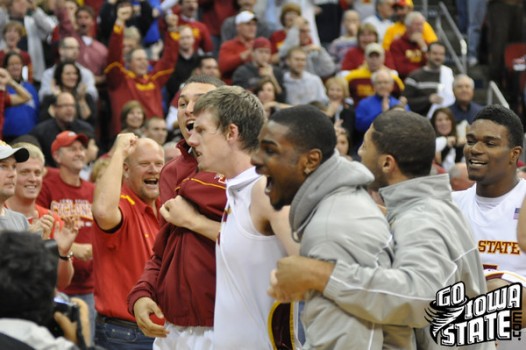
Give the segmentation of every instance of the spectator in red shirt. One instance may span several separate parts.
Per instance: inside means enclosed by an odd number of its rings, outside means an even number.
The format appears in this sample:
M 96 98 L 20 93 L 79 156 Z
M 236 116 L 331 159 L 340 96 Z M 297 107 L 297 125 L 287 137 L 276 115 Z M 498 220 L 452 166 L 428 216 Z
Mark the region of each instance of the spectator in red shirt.
M 86 147 L 88 143 L 88 137 L 83 134 L 78 134 L 72 131 L 63 131 L 57 135 L 51 146 L 51 150 L 54 160 L 60 169 L 48 172 L 44 179 L 41 191 L 37 199 L 37 204 L 54 212 L 64 221 L 73 218 L 78 226 L 79 232 L 71 248 L 75 273 L 70 285 L 62 291 L 66 294 L 80 298 L 86 302 L 90 309 L 90 321 L 92 330 L 95 322 L 95 315 L 93 294 L 92 235 L 93 217 L 91 211 L 93 196 L 94 185 L 81 179 L 80 173 L 85 165 L 86 155 Z
M 228 84 L 232 84 L 232 75 L 237 68 L 245 63 L 250 62 L 252 58 L 251 54 L 253 42 L 256 36 L 256 32 L 257 28 L 256 24 L 257 20 L 254 14 L 248 11 L 243 11 L 236 16 L 235 20 L 237 35 L 237 37 L 231 40 L 226 41 L 221 45 L 219 53 L 218 61 L 223 80 Z
M 166 17 L 169 28 L 169 32 L 164 41 L 165 46 L 163 55 L 151 72 L 148 72 L 149 63 L 145 49 L 140 48 L 131 50 L 127 57 L 127 69 L 124 65 L 122 54 L 123 48 L 123 34 L 125 21 L 131 17 L 133 8 L 127 4 L 118 8 L 117 18 L 110 41 L 109 50 L 108 65 L 105 70 L 110 97 L 112 104 L 112 126 L 114 135 L 121 130 L 120 121 L 121 110 L 124 104 L 131 100 L 138 100 L 143 105 L 147 118 L 164 115 L 162 104 L 162 89 L 173 71 L 177 60 L 179 34 L 177 30 L 178 16 L 171 14 Z
M 128 313 L 127 302 L 127 295 L 141 275 L 145 264 L 153 253 L 152 249 L 159 229 L 158 219 L 160 206 L 159 195 L 159 176 L 164 163 L 164 153 L 162 147 L 149 138 L 138 138 L 134 134 L 126 133 L 117 135 L 113 152 L 107 168 L 97 182 L 94 195 L 92 211 L 95 224 L 93 235 L 93 246 L 96 253 L 93 260 L 94 272 L 94 289 L 97 313 L 96 338 L 97 344 L 107 349 L 120 350 L 138 349 L 151 350 L 154 339 L 144 335 L 136 325 L 134 317 Z M 130 335 L 123 339 L 121 333 Z
M 203 52 L 208 53 L 213 51 L 213 45 L 211 37 L 210 32 L 204 23 L 196 20 L 198 7 L 198 0 L 181 0 L 181 7 L 180 24 L 189 26 L 193 29 L 194 39 L 195 37 L 194 49 L 197 50 L 200 48 Z

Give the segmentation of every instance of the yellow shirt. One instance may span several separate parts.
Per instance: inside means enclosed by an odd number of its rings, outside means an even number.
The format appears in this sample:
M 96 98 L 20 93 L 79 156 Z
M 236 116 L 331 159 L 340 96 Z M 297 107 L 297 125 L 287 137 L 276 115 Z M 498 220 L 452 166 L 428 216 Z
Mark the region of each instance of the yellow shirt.
M 383 45 L 384 50 L 389 50 L 391 44 L 394 40 L 399 38 L 405 33 L 406 29 L 405 24 L 397 22 L 387 28 L 384 36 Z M 438 40 L 438 38 L 430 24 L 426 21 L 423 28 L 423 37 L 427 45 L 433 42 Z

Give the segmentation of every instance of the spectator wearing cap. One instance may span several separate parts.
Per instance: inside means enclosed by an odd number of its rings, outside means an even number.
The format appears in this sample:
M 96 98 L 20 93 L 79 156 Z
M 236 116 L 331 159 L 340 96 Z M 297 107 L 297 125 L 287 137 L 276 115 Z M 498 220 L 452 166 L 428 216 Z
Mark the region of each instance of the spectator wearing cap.
M 399 38 L 394 40 L 390 47 L 390 51 L 393 57 L 396 69 L 403 80 L 413 71 L 424 66 L 426 63 L 426 53 L 428 49 L 428 45 L 423 36 L 423 30 L 425 22 L 424 16 L 419 12 L 410 12 L 405 18 L 406 32 Z
M 154 339 L 144 335 L 137 325 L 134 317 L 128 312 L 127 297 L 129 292 L 142 275 L 146 263 L 152 255 L 155 238 L 160 228 L 158 218 L 160 206 L 159 193 L 159 176 L 164 163 L 164 152 L 161 146 L 152 139 L 144 138 L 139 139 L 134 134 L 126 133 L 117 135 L 112 156 L 106 169 L 97 182 L 93 204 L 93 214 L 95 221 L 93 244 L 96 254 L 94 258 L 95 293 L 97 313 L 96 338 L 97 344 L 107 349 L 119 350 L 138 349 L 151 350 Z M 119 335 L 124 332 L 130 335 L 124 339 Z
M 50 107 L 50 111 L 54 116 L 54 118 L 49 119 L 36 125 L 30 134 L 34 136 L 38 141 L 44 154 L 47 166 L 55 167 L 56 164 L 53 158 L 51 149 L 52 143 L 56 136 L 61 132 L 65 130 L 70 130 L 79 133 L 94 135 L 94 129 L 90 124 L 75 117 L 76 113 L 76 102 L 72 94 L 68 92 L 62 92 L 58 94 L 56 99 Z
M 283 73 L 281 69 L 272 65 L 271 62 L 271 44 L 269 40 L 263 37 L 257 37 L 254 41 L 252 48 L 252 61 L 245 64 L 236 69 L 233 75 L 233 85 L 237 85 L 254 92 L 262 78 L 269 78 L 278 89 L 276 99 L 279 102 L 284 102 L 286 97 L 283 81 Z
M 20 232 L 29 230 L 29 225 L 27 220 L 24 215 L 6 208 L 5 209 L 5 204 L 8 198 L 12 197 L 15 193 L 17 173 L 16 172 L 16 167 L 17 163 L 25 162 L 29 157 L 28 151 L 24 148 L 13 148 L 4 142 L 0 140 L 0 231 L 14 231 Z
M 407 24 L 406 23 L 406 16 L 413 11 L 413 0 L 394 0 L 393 6 L 396 22 L 386 29 L 383 41 L 383 46 L 385 50 L 390 50 L 391 45 L 394 40 L 400 38 L 406 31 Z M 422 34 L 424 40 L 427 44 L 439 40 L 431 25 L 424 19 Z
M 290 49 L 299 45 L 304 50 L 307 55 L 307 60 L 306 71 L 324 78 L 331 76 L 335 72 L 336 68 L 334 61 L 326 49 L 319 45 L 315 44 L 311 35 L 311 26 L 308 20 L 302 17 L 296 18 L 293 26 L 287 33 L 287 37 L 279 50 L 279 54 L 282 59 L 286 57 Z
M 365 63 L 356 69 L 349 72 L 344 76 L 348 83 L 350 95 L 354 102 L 355 107 L 362 99 L 374 94 L 374 89 L 371 81 L 371 77 L 373 73 L 383 68 L 388 69 L 385 65 L 385 52 L 379 43 L 370 43 L 365 50 Z M 393 70 L 389 70 L 395 83 L 393 91 L 393 96 L 398 97 L 404 89 L 404 84 L 399 77 L 397 72 Z
M 92 239 L 93 216 L 91 210 L 93 199 L 94 185 L 81 179 L 80 174 L 86 162 L 86 150 L 88 143 L 88 137 L 83 134 L 78 134 L 73 131 L 62 131 L 54 139 L 51 145 L 52 155 L 59 169 L 48 171 L 43 181 L 42 188 L 36 202 L 40 206 L 48 209 L 59 216 L 62 220 L 67 221 L 72 219 L 77 222 L 78 234 L 71 248 L 74 270 L 74 274 L 70 285 L 61 291 L 70 296 L 79 297 L 89 305 L 91 329 L 94 329 L 95 314 L 93 290 Z
M 253 13 L 248 11 L 241 11 L 235 18 L 237 36 L 233 39 L 223 42 L 220 47 L 218 59 L 219 68 L 221 72 L 223 80 L 228 84 L 232 84 L 232 76 L 235 70 L 240 66 L 252 60 L 252 47 L 254 40 L 256 37 L 257 23 L 257 19 Z
M 226 18 L 221 26 L 221 38 L 222 42 L 223 42 L 236 38 L 236 16 L 232 16 L 227 18 Z M 272 25 L 263 19 L 256 16 L 257 20 L 256 26 L 257 24 L 256 37 L 263 37 L 267 38 L 271 36 L 273 32 Z M 240 9 L 239 12 L 247 11 L 255 13 L 254 8 L 256 4 L 256 0 L 237 0 L 237 3 Z

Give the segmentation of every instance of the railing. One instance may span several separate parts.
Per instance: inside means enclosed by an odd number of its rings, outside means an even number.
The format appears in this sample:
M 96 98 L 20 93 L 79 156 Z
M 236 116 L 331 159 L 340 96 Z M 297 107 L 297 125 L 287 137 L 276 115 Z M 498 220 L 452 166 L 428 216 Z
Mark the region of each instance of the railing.
M 422 9 L 421 13 L 426 17 L 424 18 L 428 18 L 429 11 L 428 8 L 428 0 L 422 0 Z
M 510 108 L 508 103 L 504 97 L 502 93 L 495 82 L 490 80 L 487 93 L 487 105 L 491 105 L 494 104 L 493 101 L 493 97 L 495 96 L 497 103 L 507 108 Z
M 466 74 L 467 70 L 467 45 L 466 41 L 460 32 L 456 24 L 444 3 L 440 2 L 438 7 L 438 11 L 436 21 L 436 31 L 439 38 L 443 42 L 451 56 L 459 72 Z M 443 18 L 445 20 L 453 32 L 460 45 L 460 57 L 454 48 L 452 43 L 447 36 L 442 24 Z M 426 8 L 428 2 L 424 0 Z

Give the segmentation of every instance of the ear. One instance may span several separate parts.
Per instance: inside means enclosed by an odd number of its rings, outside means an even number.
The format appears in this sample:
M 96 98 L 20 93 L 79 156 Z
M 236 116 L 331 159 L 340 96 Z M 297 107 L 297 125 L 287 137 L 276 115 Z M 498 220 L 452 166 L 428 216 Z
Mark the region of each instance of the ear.
M 56 164 L 58 165 L 59 163 L 59 158 L 60 160 L 59 154 L 60 150 L 58 150 L 52 153 L 52 157 Z
M 516 164 L 519 158 L 522 153 L 522 147 L 518 146 L 514 147 L 513 147 L 510 152 L 511 157 L 510 161 L 512 164 Z
M 378 161 L 381 169 L 383 173 L 387 176 L 389 176 L 393 174 L 398 168 L 396 161 L 393 156 L 388 154 L 385 154 L 380 156 Z
M 126 180 L 129 176 L 129 166 L 127 162 L 124 162 L 123 165 L 123 176 Z
M 311 173 L 317 169 L 321 163 L 322 158 L 322 154 L 321 150 L 317 149 L 311 149 L 303 154 L 302 157 L 303 166 L 305 175 L 307 175 Z
M 56 115 L 56 109 L 54 105 L 52 104 L 51 104 L 48 109 L 48 111 L 50 115 L 50 116 L 55 117 Z
M 225 135 L 226 139 L 228 142 L 232 142 L 239 139 L 239 130 L 238 126 L 232 123 L 230 124 L 229 125 L 227 131 Z

